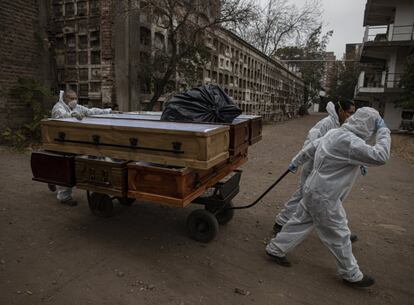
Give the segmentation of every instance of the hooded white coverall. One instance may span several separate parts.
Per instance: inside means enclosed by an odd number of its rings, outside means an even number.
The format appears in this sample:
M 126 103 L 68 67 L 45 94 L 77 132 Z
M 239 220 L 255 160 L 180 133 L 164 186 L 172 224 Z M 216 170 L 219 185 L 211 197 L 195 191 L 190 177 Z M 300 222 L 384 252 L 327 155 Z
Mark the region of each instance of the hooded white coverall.
M 346 215 L 342 205 L 359 173 L 359 166 L 363 165 L 367 166 L 382 165 L 389 159 L 391 140 L 389 129 L 384 127 L 376 130 L 376 120 L 380 119 L 378 112 L 372 108 L 362 107 L 339 128 L 331 130 L 323 137 L 311 143 L 295 156 L 291 163 L 300 165 L 310 159 L 314 159 L 313 169 L 304 186 L 302 199 L 294 215 L 283 227 L 282 231 L 267 244 L 266 251 L 270 254 L 281 257 L 303 241 L 315 226 L 319 239 L 325 244 L 336 259 L 338 272 L 343 279 L 353 282 L 361 280 L 363 276 L 353 255 Z M 375 146 L 371 146 L 365 143 L 372 135 L 376 136 Z
M 84 106 L 78 104 L 73 110 L 65 103 L 63 99 L 63 95 L 64 91 L 60 91 L 59 101 L 55 104 L 52 110 L 52 119 L 68 118 L 72 117 L 72 113 L 78 113 L 84 116 L 96 115 L 101 114 L 108 114 L 112 112 L 111 108 L 102 109 L 98 108 L 88 108 Z M 68 187 L 61 186 L 57 186 L 57 199 L 61 201 L 66 201 L 72 198 L 72 188 Z
M 291 198 L 287 202 L 282 210 L 276 217 L 276 223 L 282 226 L 286 224 L 296 211 L 297 208 L 302 197 L 302 193 L 303 187 L 308 177 L 312 170 L 313 166 L 313 160 L 311 159 L 303 164 L 300 174 L 299 182 L 297 188 Z M 340 127 L 340 122 L 333 103 L 329 102 L 326 107 L 326 109 L 329 115 L 323 119 L 318 122 L 308 133 L 307 137 L 304 143 L 303 148 L 312 142 L 319 138 L 323 137 L 329 130 Z

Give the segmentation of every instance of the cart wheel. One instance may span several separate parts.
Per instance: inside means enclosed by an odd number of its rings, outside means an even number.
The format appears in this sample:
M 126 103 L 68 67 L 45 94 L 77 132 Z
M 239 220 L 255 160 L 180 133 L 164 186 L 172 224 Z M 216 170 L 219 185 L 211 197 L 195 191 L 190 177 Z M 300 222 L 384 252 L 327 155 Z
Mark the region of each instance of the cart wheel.
M 229 202 L 223 206 L 219 206 L 211 204 L 206 204 L 205 209 L 215 215 L 219 224 L 221 225 L 225 224 L 229 222 L 233 219 L 234 215 L 234 210 L 232 209 L 227 209 L 234 206 L 232 202 L 231 201 Z
M 104 217 L 109 217 L 113 215 L 113 203 L 111 197 L 105 194 L 97 193 L 89 193 L 88 191 L 88 201 L 89 207 L 92 213 L 97 216 Z
M 187 228 L 191 236 L 194 240 L 207 243 L 214 239 L 218 233 L 219 227 L 218 222 L 216 218 L 213 214 L 206 210 L 198 209 L 191 212 L 187 219 Z
M 135 198 L 121 197 L 116 197 L 116 198 L 120 203 L 121 204 L 125 206 L 130 206 L 135 202 Z
M 54 192 L 56 192 L 57 188 L 56 189 L 56 185 L 52 184 L 48 184 L 48 187 L 49 191 Z

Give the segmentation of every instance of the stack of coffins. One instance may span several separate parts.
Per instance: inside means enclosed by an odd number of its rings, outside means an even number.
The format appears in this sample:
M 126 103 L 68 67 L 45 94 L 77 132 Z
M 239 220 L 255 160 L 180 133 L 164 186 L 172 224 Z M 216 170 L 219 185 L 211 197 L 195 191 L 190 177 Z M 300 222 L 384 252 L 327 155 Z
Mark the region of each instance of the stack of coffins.
M 164 113 L 150 112 L 97 115 L 80 120 L 75 118 L 59 119 L 50 119 L 42 121 L 42 140 L 45 151 L 32 153 L 32 167 L 34 180 L 65 186 L 75 186 L 97 193 L 119 197 L 141 198 L 180 206 L 184 206 L 203 194 L 205 190 L 218 182 L 247 161 L 248 147 L 261 139 L 262 119 L 258 116 L 237 115 L 241 112 L 228 96 L 218 87 L 209 85 L 176 96 L 167 103 Z

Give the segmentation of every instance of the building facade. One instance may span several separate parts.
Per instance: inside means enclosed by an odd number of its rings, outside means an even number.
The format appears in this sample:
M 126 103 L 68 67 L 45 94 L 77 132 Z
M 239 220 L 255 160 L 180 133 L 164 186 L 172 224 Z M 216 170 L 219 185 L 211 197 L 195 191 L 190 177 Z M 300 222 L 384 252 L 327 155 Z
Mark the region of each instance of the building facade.
M 168 33 L 154 22 L 154 13 L 147 9 L 146 1 L 106 0 L 47 0 L 33 2 L 33 8 L 22 9 L 30 10 L 32 23 L 24 27 L 14 24 L 15 32 L 30 31 L 33 22 L 40 23 L 45 34 L 43 41 L 47 44 L 46 51 L 37 50 L 29 57 L 36 63 L 37 68 L 29 73 L 20 75 L 38 79 L 57 92 L 58 89 L 71 89 L 77 92 L 80 103 L 100 107 L 114 107 L 124 111 L 140 110 L 151 99 L 151 89 L 140 77 L 140 62 L 150 55 L 154 47 L 163 45 L 168 48 Z M 290 71 L 281 63 L 268 57 L 232 33 L 223 29 L 209 30 L 206 46 L 211 50 L 211 60 L 201 70 L 199 84 L 215 83 L 221 86 L 235 101 L 245 113 L 262 115 L 269 120 L 281 120 L 294 117 L 303 101 L 304 83 L 297 74 Z M 1 13 L 6 8 L 11 11 L 5 17 L 13 27 L 12 16 L 24 6 L 24 1 L 16 1 L 12 4 L 0 3 Z M 17 43 L 13 49 L 4 49 L 4 53 L 8 51 L 11 63 L 13 54 L 19 54 L 19 50 L 34 50 L 33 46 L 38 43 L 32 39 L 20 47 Z M 2 89 L 7 90 L 17 81 L 15 76 L 12 80 L 2 72 L 1 82 L 7 79 L 11 82 L 7 87 L 1 83 Z M 43 56 L 50 63 L 47 73 L 39 73 L 46 65 L 39 61 Z M 212 0 L 211 14 L 217 13 L 218 0 Z M 10 65 L 10 71 L 19 69 L 18 65 Z M 162 107 L 165 97 L 161 97 L 158 107 Z M 0 107 L 6 108 L 8 101 L 2 102 Z M 177 76 L 177 89 L 182 88 Z M 20 105 L 20 111 L 24 113 L 24 105 Z M 34 65 L 22 63 L 21 67 Z M 21 58 L 29 58 L 23 54 Z
M 400 86 L 400 79 L 405 67 L 408 56 L 414 53 L 414 0 L 408 0 L 384 1 L 382 0 L 368 0 L 366 4 L 364 19 L 365 33 L 362 45 L 360 49 L 360 60 L 362 68 L 355 91 L 355 100 L 371 106 L 379 110 L 390 129 L 395 131 L 404 128 L 406 121 L 414 121 L 414 109 L 405 109 L 394 106 L 404 89 Z

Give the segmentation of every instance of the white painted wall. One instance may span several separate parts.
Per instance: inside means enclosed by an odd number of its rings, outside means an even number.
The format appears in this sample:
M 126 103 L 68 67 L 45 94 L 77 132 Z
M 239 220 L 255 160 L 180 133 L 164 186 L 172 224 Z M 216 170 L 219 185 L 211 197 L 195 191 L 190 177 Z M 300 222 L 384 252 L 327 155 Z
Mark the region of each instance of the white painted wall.
M 403 109 L 394 107 L 394 103 L 390 102 L 386 102 L 385 107 L 384 116 L 384 120 L 386 124 L 390 130 L 398 130 L 400 126 L 402 118 L 401 119 L 402 110 Z
M 412 27 L 414 21 L 414 0 L 399 0 L 397 2 L 395 14 L 394 27 L 394 31 L 393 40 L 412 40 L 411 35 Z M 412 26 L 410 27 L 398 27 L 401 26 L 405 26 L 407 25 Z

